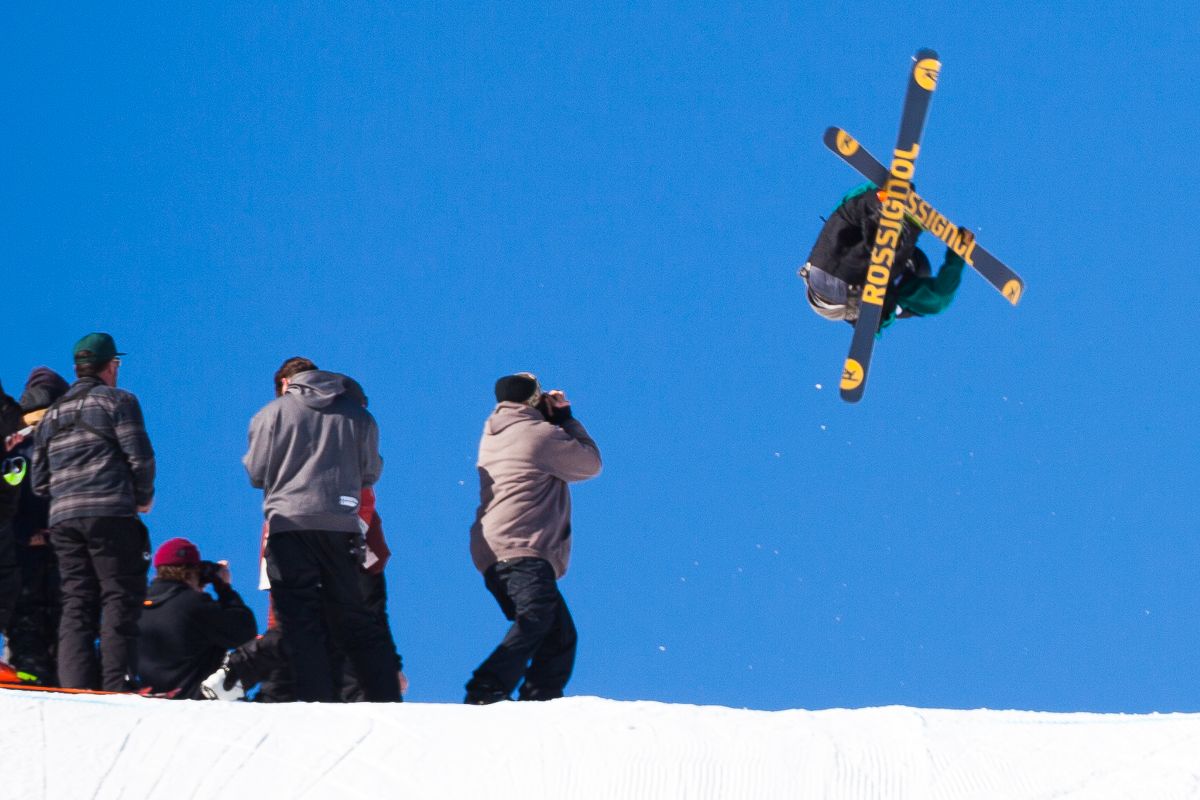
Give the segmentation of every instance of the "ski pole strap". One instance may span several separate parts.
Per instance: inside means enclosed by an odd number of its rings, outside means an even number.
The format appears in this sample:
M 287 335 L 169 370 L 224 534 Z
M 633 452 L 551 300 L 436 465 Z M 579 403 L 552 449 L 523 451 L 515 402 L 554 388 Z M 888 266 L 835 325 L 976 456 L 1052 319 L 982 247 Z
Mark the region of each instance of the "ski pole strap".
M 105 441 L 119 450 L 121 446 L 119 440 L 113 435 L 99 430 L 82 419 L 82 413 L 85 399 L 96 386 L 92 385 L 85 388 L 77 397 L 78 402 L 75 406 L 73 416 L 65 423 L 61 422 L 61 411 L 59 417 L 60 425 L 49 438 L 48 443 L 62 434 L 76 428 L 80 428 Z M 54 407 L 58 406 L 57 402 Z

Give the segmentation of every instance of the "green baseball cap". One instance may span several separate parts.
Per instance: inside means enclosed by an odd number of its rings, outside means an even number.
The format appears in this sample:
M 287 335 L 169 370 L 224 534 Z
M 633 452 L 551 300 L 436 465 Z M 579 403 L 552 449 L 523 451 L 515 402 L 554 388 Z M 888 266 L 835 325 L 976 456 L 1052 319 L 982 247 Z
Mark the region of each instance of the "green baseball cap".
M 80 339 L 73 348 L 74 360 L 76 364 L 103 364 L 118 356 L 126 354 L 117 351 L 114 339 L 110 334 L 97 332 L 89 334 Z

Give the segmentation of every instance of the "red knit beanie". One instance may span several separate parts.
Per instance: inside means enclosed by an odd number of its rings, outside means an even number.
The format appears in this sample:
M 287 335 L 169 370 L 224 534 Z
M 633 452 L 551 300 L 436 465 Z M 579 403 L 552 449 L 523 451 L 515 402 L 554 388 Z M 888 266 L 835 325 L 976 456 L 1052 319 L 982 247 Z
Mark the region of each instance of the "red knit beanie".
M 195 544 L 184 538 L 172 538 L 159 547 L 154 556 L 153 565 L 156 569 L 165 566 L 197 566 L 200 562 L 200 554 Z

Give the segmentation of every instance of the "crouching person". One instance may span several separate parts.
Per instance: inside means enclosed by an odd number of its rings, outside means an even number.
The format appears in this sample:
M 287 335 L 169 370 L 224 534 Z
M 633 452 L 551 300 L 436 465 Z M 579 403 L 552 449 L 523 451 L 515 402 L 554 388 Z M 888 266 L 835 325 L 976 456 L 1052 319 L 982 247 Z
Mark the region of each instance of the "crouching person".
M 197 547 L 187 539 L 175 538 L 166 542 L 156 552 L 153 563 L 157 573 L 149 588 L 140 621 L 139 669 L 142 686 L 155 692 L 174 693 L 176 699 L 202 699 L 201 682 L 220 666 L 229 650 L 255 638 L 257 627 L 254 615 L 230 584 L 230 573 L 227 564 L 202 561 Z M 216 595 L 215 600 L 203 589 L 210 584 Z

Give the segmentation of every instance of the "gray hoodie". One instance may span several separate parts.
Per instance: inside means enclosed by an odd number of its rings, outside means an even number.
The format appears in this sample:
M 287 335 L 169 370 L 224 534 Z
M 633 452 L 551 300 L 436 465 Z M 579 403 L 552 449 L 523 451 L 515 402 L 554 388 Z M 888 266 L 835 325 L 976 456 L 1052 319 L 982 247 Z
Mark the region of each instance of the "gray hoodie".
M 499 561 L 530 556 L 544 559 L 552 564 L 559 579 L 566 573 L 570 554 L 571 538 L 569 482 L 579 482 L 595 476 L 602 470 L 599 450 L 579 420 L 569 419 L 560 427 L 547 422 L 538 410 L 519 403 L 501 401 L 485 423 L 477 464 L 481 486 L 481 500 L 471 532 L 471 552 L 476 567 L 482 572 Z
M 285 393 L 259 411 L 250 422 L 248 451 L 242 460 L 253 486 L 264 490 L 264 513 L 270 532 L 296 530 L 359 531 L 357 512 L 362 488 L 376 483 L 382 470 L 376 421 L 364 407 L 360 388 L 347 376 L 313 369 L 293 376 Z

